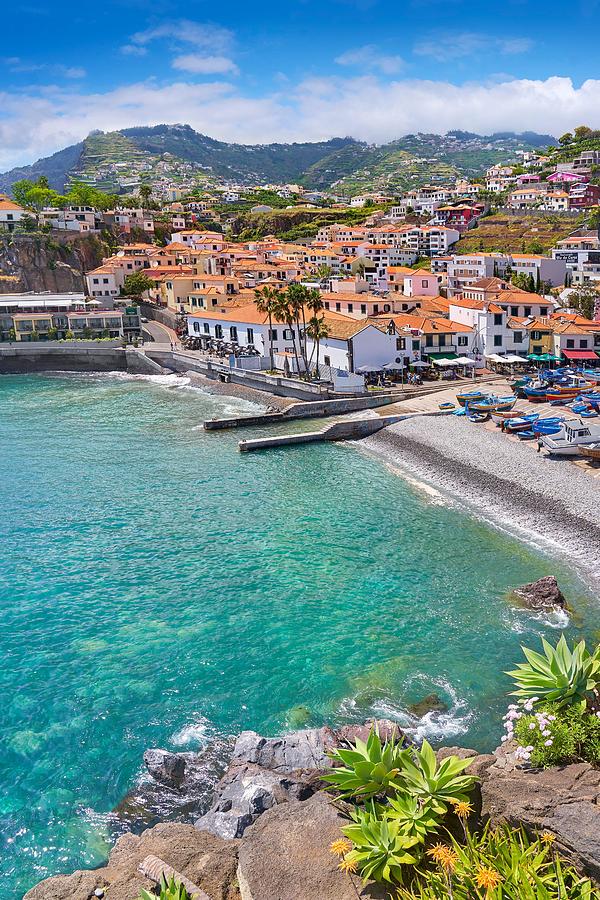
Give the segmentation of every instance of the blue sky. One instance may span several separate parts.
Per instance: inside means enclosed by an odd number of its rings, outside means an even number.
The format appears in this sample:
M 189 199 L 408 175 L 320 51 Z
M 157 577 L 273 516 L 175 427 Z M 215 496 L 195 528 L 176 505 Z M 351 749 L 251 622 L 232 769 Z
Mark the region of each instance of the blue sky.
M 214 137 L 245 142 L 280 140 L 314 140 L 349 134 L 373 142 L 383 142 L 416 130 L 437 131 L 459 128 L 482 132 L 510 129 L 560 133 L 583 122 L 600 128 L 600 62 L 597 50 L 600 31 L 600 4 L 595 0 L 565 4 L 519 0 L 474 3 L 457 0 L 298 0 L 213 4 L 191 0 L 186 5 L 165 0 L 53 0 L 14 0 L 3 8 L 2 49 L 0 53 L 0 169 L 26 163 L 80 139 L 95 127 L 105 130 L 139 124 L 183 121 Z

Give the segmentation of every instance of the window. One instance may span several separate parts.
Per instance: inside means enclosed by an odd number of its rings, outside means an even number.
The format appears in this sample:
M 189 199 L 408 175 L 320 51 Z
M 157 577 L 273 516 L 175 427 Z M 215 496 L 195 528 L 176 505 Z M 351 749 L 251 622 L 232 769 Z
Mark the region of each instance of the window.
M 446 346 L 446 337 L 448 337 L 444 334 L 440 334 L 438 340 L 439 347 L 440 346 Z
M 426 280 L 422 280 L 421 283 L 422 288 L 427 288 L 428 286 L 428 281 Z
M 540 307 L 540 316 L 546 316 L 548 312 L 547 308 L 543 307 Z
M 210 334 L 210 327 L 208 323 L 204 323 L 203 325 L 204 333 L 206 334 Z
M 324 364 L 327 366 L 331 366 L 331 361 L 329 356 L 325 354 L 324 359 Z
M 524 315 L 525 317 L 529 317 L 531 314 L 531 309 L 533 309 L 529 306 L 525 306 L 524 309 Z
M 497 326 L 501 326 L 502 324 L 502 314 L 500 313 L 496 313 L 498 314 L 494 314 L 494 325 Z
M 406 339 L 404 338 L 397 338 L 396 343 L 396 349 L 399 350 L 405 350 L 406 346 Z
M 278 339 L 277 329 L 269 329 L 269 340 L 272 341 L 277 341 Z
M 284 329 L 283 332 L 283 340 L 294 340 L 294 333 L 292 329 Z
M 566 344 L 566 348 L 569 349 L 574 349 L 575 347 L 575 343 L 574 339 L 567 339 Z
M 200 328 L 200 323 L 198 322 L 194 322 L 193 325 L 193 330 L 197 333 L 199 333 L 201 329 Z
M 348 303 L 347 307 L 347 311 L 350 313 L 353 312 L 353 305 L 352 303 Z
M 462 335 L 464 336 L 458 336 L 457 341 L 458 346 L 459 346 L 463 347 L 468 345 L 468 340 L 467 336 Z
M 494 346 L 497 347 L 501 347 L 502 345 L 502 336 L 500 335 L 495 335 L 494 338 Z
M 249 344 L 253 344 L 254 342 L 254 333 L 252 328 L 247 328 L 247 343 Z
M 413 340 L 412 343 L 412 350 L 415 351 L 419 351 L 420 349 L 420 341 L 418 340 Z
M 340 302 L 336 302 L 335 307 L 336 311 L 341 311 L 341 304 Z
M 365 315 L 367 314 L 367 309 L 366 304 L 361 304 L 361 313 Z
M 541 333 L 538 331 L 533 331 L 531 336 L 533 341 L 537 341 L 542 339 L 541 337 Z
M 236 326 L 231 326 L 230 329 L 230 340 L 232 341 L 236 341 L 236 343 L 238 339 L 237 328 Z
M 330 305 L 328 301 L 326 302 L 324 302 L 324 308 L 328 310 L 330 309 Z
M 218 340 L 223 338 L 223 329 L 221 325 L 216 323 L 215 328 L 215 336 Z
M 93 284 L 99 284 L 99 279 L 97 278 L 93 278 Z
M 519 312 L 519 307 L 517 306 L 511 306 L 510 309 L 511 316 L 518 316 Z
M 103 284 L 107 284 L 109 283 L 109 279 L 107 278 L 103 278 Z
M 587 349 L 588 345 L 588 343 L 587 339 L 581 339 L 580 342 L 580 348 L 585 349 Z
M 425 343 L 426 347 L 432 347 L 433 345 L 433 336 L 431 335 L 426 335 L 426 338 Z
M 523 333 L 520 331 L 514 331 L 513 334 L 513 339 L 514 343 L 522 343 L 523 341 Z

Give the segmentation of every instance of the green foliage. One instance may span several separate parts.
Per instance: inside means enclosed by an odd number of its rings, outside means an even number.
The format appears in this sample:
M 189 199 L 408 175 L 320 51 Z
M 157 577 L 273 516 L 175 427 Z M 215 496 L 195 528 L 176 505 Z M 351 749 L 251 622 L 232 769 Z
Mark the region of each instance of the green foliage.
M 476 777 L 460 774 L 470 765 L 471 759 L 462 760 L 454 756 L 447 757 L 438 765 L 435 753 L 429 743 L 424 739 L 421 750 L 412 749 L 412 760 L 409 752 L 402 760 L 402 768 L 400 774 L 403 787 L 410 795 L 417 797 L 423 802 L 431 802 L 432 809 L 437 813 L 445 813 L 450 803 L 468 800 L 468 792 L 476 781 Z
M 530 747 L 529 760 L 535 767 L 546 767 L 584 760 L 596 766 L 600 766 L 600 718 L 593 712 L 587 710 L 583 713 L 576 707 L 561 708 L 556 704 L 548 703 L 542 705 L 538 711 L 529 715 L 522 715 L 515 723 L 514 734 L 521 747 Z
M 428 852 L 428 856 L 434 860 L 435 868 L 418 872 L 409 889 L 401 888 L 397 894 L 398 900 L 438 900 L 449 897 L 459 900 L 568 900 L 598 900 L 600 893 L 589 879 L 581 877 L 575 869 L 563 862 L 553 850 L 551 834 L 531 841 L 523 830 L 504 826 L 494 830 L 487 826 L 480 835 L 469 834 L 464 846 L 452 838 L 451 845 L 437 845 Z
M 424 802 L 419 798 L 407 794 L 399 795 L 389 798 L 387 807 L 380 807 L 381 813 L 391 820 L 397 822 L 402 833 L 412 837 L 417 837 L 420 841 L 424 842 L 427 836 L 438 831 L 440 824 L 440 814 L 434 810 L 433 805 L 429 800 Z
M 342 765 L 334 768 L 322 778 L 340 791 L 343 798 L 353 797 L 365 799 L 380 796 L 393 794 L 401 790 L 400 771 L 403 767 L 409 755 L 408 751 L 403 749 L 398 741 L 394 738 L 382 744 L 377 729 L 372 729 L 366 743 L 357 737 L 354 750 L 338 748 L 330 753 L 331 758 Z
M 577 705 L 583 710 L 586 705 L 586 700 L 600 683 L 600 670 L 599 647 L 593 656 L 586 649 L 585 641 L 582 641 L 570 650 L 563 634 L 555 649 L 542 637 L 544 656 L 522 646 L 527 662 L 519 664 L 516 669 L 506 673 L 514 679 L 517 690 L 512 692 L 513 696 L 540 700 L 555 701 L 559 707 Z
M 160 891 L 158 896 L 154 893 L 149 892 L 144 889 L 141 890 L 137 900 L 191 900 L 191 897 L 185 887 L 180 882 L 176 882 L 173 876 L 167 883 L 164 874 L 161 880 Z
M 125 276 L 123 288 L 125 295 L 129 296 L 140 297 L 154 286 L 154 282 L 142 271 L 138 271 Z
M 600 294 L 592 287 L 581 287 L 570 292 L 567 301 L 567 305 L 578 311 L 582 315 L 589 319 L 593 319 L 596 305 L 600 300 Z
M 402 865 L 414 865 L 420 860 L 421 852 L 417 846 L 420 842 L 419 836 L 410 836 L 404 833 L 399 822 L 378 815 L 373 806 L 370 809 L 355 809 L 352 814 L 353 823 L 341 829 L 343 833 L 353 844 L 353 849 L 345 855 L 344 862 L 351 865 L 355 864 L 360 875 L 366 880 L 371 879 L 385 883 L 402 884 Z

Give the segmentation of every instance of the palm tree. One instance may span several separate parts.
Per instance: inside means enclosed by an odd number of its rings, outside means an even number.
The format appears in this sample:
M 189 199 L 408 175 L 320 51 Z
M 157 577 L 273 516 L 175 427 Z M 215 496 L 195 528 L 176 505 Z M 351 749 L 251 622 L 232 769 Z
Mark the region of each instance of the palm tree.
M 306 330 L 307 335 L 314 343 L 313 353 L 311 353 L 311 365 L 314 353 L 316 350 L 316 375 L 319 379 L 319 353 L 320 341 L 327 338 L 329 333 L 329 328 L 325 321 L 325 317 L 314 315 L 309 321 Z
M 255 290 L 256 306 L 259 313 L 268 316 L 270 356 L 270 368 L 274 371 L 274 351 L 272 321 L 274 317 L 280 309 L 281 303 L 282 292 L 276 288 L 272 288 L 266 285 L 263 288 Z
M 299 329 L 299 297 L 298 292 L 294 289 L 302 286 L 294 284 L 288 287 L 286 291 L 278 292 L 279 300 L 277 308 L 277 318 L 286 324 L 291 331 L 294 355 L 296 362 L 296 368 L 298 375 L 300 372 L 300 367 L 299 356 L 296 344 L 296 340 L 295 327 Z
M 305 306 L 309 290 L 301 284 L 294 283 L 289 285 L 285 293 L 286 297 L 285 309 L 286 321 L 288 325 L 292 328 L 294 351 L 299 373 L 299 360 L 293 328 L 294 324 L 297 329 L 299 350 L 303 360 L 305 370 L 308 371 L 308 362 L 306 356 L 306 340 L 305 331 L 306 327 L 305 314 Z M 300 329 L 300 318 L 302 318 L 303 328 L 302 335 Z

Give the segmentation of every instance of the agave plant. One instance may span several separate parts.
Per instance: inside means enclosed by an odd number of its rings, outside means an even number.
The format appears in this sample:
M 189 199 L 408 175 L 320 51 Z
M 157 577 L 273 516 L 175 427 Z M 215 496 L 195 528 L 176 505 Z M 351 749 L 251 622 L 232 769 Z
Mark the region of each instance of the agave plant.
M 357 871 L 364 880 L 372 879 L 376 881 L 397 884 L 402 884 L 402 865 L 416 865 L 421 856 L 420 850 L 415 849 L 420 842 L 420 837 L 404 835 L 399 822 L 379 817 L 373 804 L 368 808 L 354 810 L 352 814 L 353 824 L 342 828 L 342 833 L 353 843 L 353 849 L 344 856 L 343 867 L 346 871 Z
M 423 802 L 415 797 L 408 794 L 398 795 L 389 799 L 386 807 L 381 808 L 387 818 L 398 823 L 403 834 L 418 837 L 419 841 L 424 841 L 428 835 L 438 831 L 440 823 L 440 815 L 435 812 L 430 802 Z
M 511 695 L 531 700 L 555 702 L 558 707 L 577 706 L 583 711 L 588 699 L 600 684 L 600 647 L 592 656 L 586 649 L 585 641 L 582 641 L 570 650 L 563 634 L 555 648 L 542 638 L 544 656 L 522 646 L 527 662 L 519 664 L 516 669 L 505 673 L 513 678 L 517 688 Z
M 154 893 L 149 892 L 144 889 L 141 890 L 138 900 L 192 900 L 184 885 L 177 881 L 172 876 L 168 883 L 163 874 L 161 881 L 160 888 L 160 893 L 158 896 Z
M 462 760 L 455 756 L 448 757 L 438 766 L 436 756 L 430 744 L 424 739 L 421 750 L 412 749 L 412 760 L 409 753 L 402 761 L 400 776 L 402 783 L 402 790 L 425 802 L 429 802 L 432 810 L 437 814 L 445 814 L 450 803 L 468 800 L 468 792 L 476 780 L 475 776 L 460 775 L 472 763 L 470 759 Z
M 355 749 L 337 749 L 328 754 L 336 762 L 342 762 L 341 766 L 333 768 L 323 779 L 340 790 L 342 798 L 354 797 L 363 799 L 392 794 L 401 789 L 402 785 L 398 779 L 399 773 L 409 755 L 408 750 L 403 750 L 398 740 L 393 738 L 382 744 L 376 727 L 370 733 L 366 743 L 358 738 L 355 742 Z

